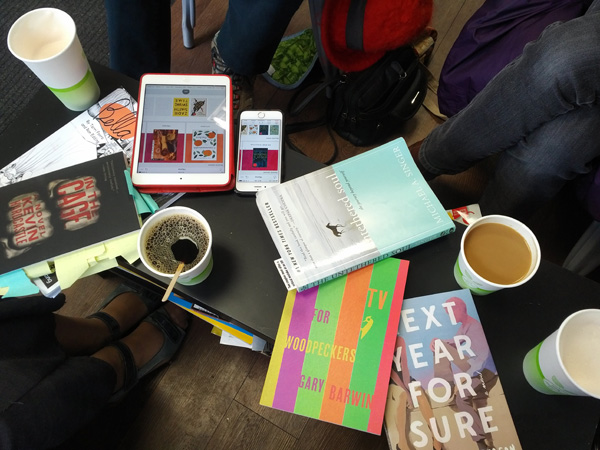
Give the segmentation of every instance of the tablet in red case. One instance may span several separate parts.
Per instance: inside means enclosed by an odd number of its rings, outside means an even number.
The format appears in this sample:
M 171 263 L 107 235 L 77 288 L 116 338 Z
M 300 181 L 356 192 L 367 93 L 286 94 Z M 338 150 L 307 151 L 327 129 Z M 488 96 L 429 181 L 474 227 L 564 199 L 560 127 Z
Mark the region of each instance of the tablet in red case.
M 147 193 L 170 192 L 205 192 L 229 190 L 234 186 L 233 128 L 232 109 L 232 90 L 230 77 L 223 75 L 145 74 L 140 81 L 137 122 L 131 166 L 131 176 L 133 183 L 139 191 Z

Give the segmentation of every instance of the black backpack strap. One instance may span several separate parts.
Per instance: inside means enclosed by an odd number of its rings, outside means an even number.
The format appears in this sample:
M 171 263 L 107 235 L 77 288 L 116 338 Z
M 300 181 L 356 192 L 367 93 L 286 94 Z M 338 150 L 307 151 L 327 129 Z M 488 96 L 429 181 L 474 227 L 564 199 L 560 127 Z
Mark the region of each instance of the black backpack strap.
M 365 12 L 367 0 L 351 0 L 349 7 L 346 24 L 345 34 L 346 40 L 346 45 L 351 49 L 362 51 L 364 50 L 363 39 L 363 31 Z
M 299 115 L 310 102 L 318 95 L 323 91 L 340 80 L 339 75 L 330 79 L 327 79 L 318 84 L 316 88 L 309 94 L 296 106 L 294 105 L 298 97 L 305 89 L 300 89 L 296 91 L 290 100 L 288 106 L 289 115 L 292 117 Z
M 287 145 L 294 150 L 306 156 L 308 156 L 288 138 L 292 134 L 305 131 L 323 126 L 326 126 L 329 135 L 333 144 L 333 150 L 332 154 L 324 164 L 331 164 L 336 158 L 338 154 L 338 149 L 336 141 L 329 124 L 329 120 L 331 103 L 328 99 L 326 110 L 324 114 L 315 120 L 291 123 L 286 123 L 285 130 L 285 140 Z M 322 92 L 329 88 L 334 84 L 340 81 L 341 76 L 336 76 L 331 79 L 325 80 L 318 84 L 314 90 L 309 94 L 297 105 L 295 105 L 298 98 L 307 88 L 297 90 L 289 101 L 288 108 L 290 117 L 298 116 L 306 107 L 313 100 Z

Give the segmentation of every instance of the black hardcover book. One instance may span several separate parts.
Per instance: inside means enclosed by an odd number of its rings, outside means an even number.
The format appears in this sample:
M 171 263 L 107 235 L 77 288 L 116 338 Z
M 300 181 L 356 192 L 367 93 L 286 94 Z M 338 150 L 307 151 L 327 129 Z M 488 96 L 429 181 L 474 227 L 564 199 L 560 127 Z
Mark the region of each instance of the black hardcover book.
M 135 232 L 141 227 L 133 198 L 130 194 L 125 173 L 126 167 L 123 153 L 117 153 L 105 157 L 88 161 L 0 188 L 0 275 L 43 261 L 50 261 L 59 256 Z

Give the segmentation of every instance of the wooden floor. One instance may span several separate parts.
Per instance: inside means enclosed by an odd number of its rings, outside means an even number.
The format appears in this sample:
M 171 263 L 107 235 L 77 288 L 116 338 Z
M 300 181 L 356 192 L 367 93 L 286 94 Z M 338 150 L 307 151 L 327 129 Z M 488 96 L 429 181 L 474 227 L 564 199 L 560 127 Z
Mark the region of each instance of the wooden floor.
M 173 362 L 141 382 L 121 405 L 108 408 L 104 414 L 60 448 L 64 450 L 79 449 L 159 450 L 170 449 L 351 449 L 388 449 L 385 437 L 367 434 L 259 406 L 259 399 L 269 361 L 267 357 L 249 350 L 220 345 L 217 337 L 211 334 L 211 326 L 193 317 L 185 343 Z M 189 73 L 210 73 L 210 41 L 224 18 L 227 2 L 223 0 L 197 0 L 196 48 L 190 50 L 183 48 L 181 36 L 181 7 L 178 0 L 173 7 L 172 72 Z M 483 0 L 436 0 L 433 24 L 440 33 L 430 68 L 434 75 L 439 74 L 445 56 L 465 21 L 481 4 Z M 78 282 L 66 291 L 68 301 L 61 313 L 82 316 L 96 310 L 100 302 L 120 280 L 114 276 L 91 276 Z M 291 137 L 295 144 L 315 160 L 325 161 L 331 157 L 332 145 L 325 130 L 315 130 Z M 260 108 L 277 108 L 285 111 L 291 93 L 275 89 L 259 77 L 255 87 L 255 107 Z M 409 144 L 423 138 L 440 121 L 423 108 L 416 116 L 399 131 Z M 476 200 L 478 194 L 455 178 L 451 188 L 445 185 L 444 176 L 437 181 L 440 191 L 451 190 L 455 202 Z M 308 9 L 305 3 L 296 15 L 289 28 L 289 33 L 309 27 Z M 339 160 L 367 150 L 367 148 L 357 148 L 338 138 Z M 319 114 L 319 105 L 306 114 Z M 461 206 L 460 202 L 449 205 L 442 201 L 446 207 Z M 475 169 L 468 177 L 480 177 Z

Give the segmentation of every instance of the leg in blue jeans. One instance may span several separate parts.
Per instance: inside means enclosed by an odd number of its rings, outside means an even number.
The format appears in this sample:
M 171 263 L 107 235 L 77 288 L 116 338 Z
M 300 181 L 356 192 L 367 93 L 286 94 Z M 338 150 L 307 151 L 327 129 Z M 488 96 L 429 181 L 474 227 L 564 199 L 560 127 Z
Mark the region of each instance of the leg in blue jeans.
M 220 54 L 227 65 L 233 72 L 243 75 L 250 76 L 266 72 L 279 43 L 291 19 L 303 0 L 230 0 L 226 17 L 217 39 L 217 45 Z
M 110 67 L 133 78 L 138 79 L 145 73 L 170 73 L 171 33 L 171 4 L 169 0 L 105 0 L 110 54 Z
M 590 170 L 592 161 L 600 155 L 600 146 L 597 139 L 600 112 L 598 104 L 600 87 L 600 0 L 596 0 L 585 15 L 565 23 L 551 25 L 542 34 L 538 40 L 526 46 L 522 55 L 500 72 L 465 109 L 431 132 L 421 146 L 419 160 L 426 170 L 435 174 L 461 172 L 486 157 L 501 153 L 495 175 L 489 184 L 481 201 L 483 213 L 502 213 L 521 217 L 532 208 L 554 196 L 566 181 Z
M 543 125 L 513 147 L 500 155 L 493 176 L 485 189 L 479 202 L 482 209 L 486 214 L 506 214 L 525 220 L 547 201 L 560 191 L 566 182 L 581 174 L 587 173 L 595 166 L 592 162 L 600 153 L 596 138 L 600 129 L 600 111 L 597 105 L 582 106 Z

